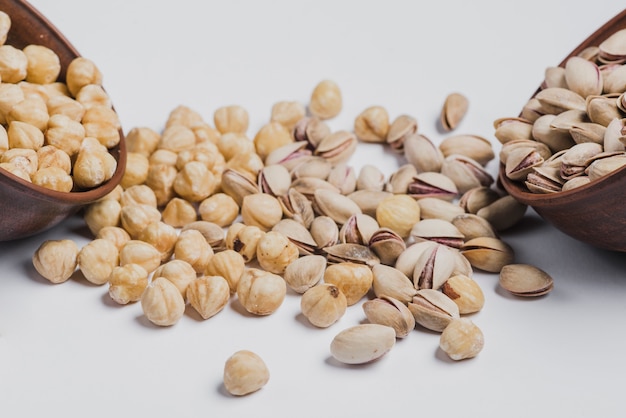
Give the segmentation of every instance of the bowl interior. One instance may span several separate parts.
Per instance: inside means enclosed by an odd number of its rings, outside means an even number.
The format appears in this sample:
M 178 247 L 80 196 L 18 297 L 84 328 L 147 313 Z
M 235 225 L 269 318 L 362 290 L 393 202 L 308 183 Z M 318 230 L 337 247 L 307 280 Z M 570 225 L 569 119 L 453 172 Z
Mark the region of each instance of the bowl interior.
M 622 202 L 626 196 L 626 166 L 589 184 L 568 191 L 549 194 L 531 193 L 523 183 L 510 180 L 505 174 L 502 163 L 499 172 L 499 181 L 507 192 L 521 202 L 533 207 L 542 217 L 567 234 L 579 240 L 601 248 L 626 252 L 626 206 Z M 563 67 L 569 58 L 578 54 L 586 48 L 598 45 L 616 31 L 626 28 L 626 9 L 601 27 L 574 49 L 559 65 Z M 539 87 L 533 96 L 539 92 Z
M 0 241 L 15 239 L 32 235 L 54 226 L 83 206 L 100 198 L 112 191 L 122 178 L 126 161 L 126 152 L 123 132 L 120 128 L 120 144 L 109 150 L 117 161 L 117 169 L 114 175 L 109 181 L 98 187 L 90 190 L 65 193 L 51 190 L 25 181 L 0 168 L 0 209 L 4 215 L 0 219 Z M 0 9 L 9 15 L 12 23 L 6 43 L 21 49 L 30 44 L 43 45 L 55 51 L 59 57 L 61 65 L 60 81 L 65 81 L 65 73 L 70 62 L 80 54 L 52 23 L 25 0 L 0 0 Z

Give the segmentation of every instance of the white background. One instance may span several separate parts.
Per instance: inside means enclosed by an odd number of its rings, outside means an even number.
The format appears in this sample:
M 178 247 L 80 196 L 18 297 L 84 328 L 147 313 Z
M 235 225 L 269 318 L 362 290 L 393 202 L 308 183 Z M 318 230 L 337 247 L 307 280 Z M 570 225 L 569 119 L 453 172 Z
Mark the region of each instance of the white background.
M 91 417 L 131 416 L 232 417 L 409 416 L 456 416 L 523 417 L 531 416 L 622 417 L 626 337 L 626 259 L 622 254 L 600 251 L 566 237 L 529 211 L 526 220 L 503 236 L 516 250 L 516 262 L 533 263 L 553 275 L 556 289 L 546 297 L 533 300 L 514 299 L 497 288 L 497 275 L 475 273 L 486 297 L 486 306 L 471 319 L 484 331 L 486 345 L 476 359 L 454 363 L 438 350 L 438 335 L 417 329 L 381 360 L 363 367 L 343 367 L 331 359 L 328 346 L 336 333 L 363 320 L 362 308 L 353 305 L 339 322 L 327 330 L 313 329 L 299 314 L 299 297 L 291 293 L 276 314 L 260 318 L 245 315 L 235 299 L 219 315 L 204 322 L 190 311 L 173 328 L 155 328 L 144 319 L 139 304 L 120 307 L 110 301 L 106 289 L 77 278 L 55 286 L 36 276 L 29 259 L 43 239 L 75 238 L 82 245 L 87 239 L 79 217 L 34 238 L 0 245 L 0 417 Z M 393 118 L 403 112 L 417 117 L 420 131 L 436 142 L 446 137 L 435 128 L 440 107 L 447 93 L 458 90 L 470 98 L 470 110 L 457 132 L 478 134 L 490 138 L 498 150 L 491 122 L 501 116 L 515 116 L 542 80 L 544 67 L 557 64 L 583 39 L 622 9 L 619 1 L 600 0 L 587 3 L 567 1 L 328 1 L 124 1 L 33 0 L 33 4 L 61 29 L 82 54 L 95 61 L 104 74 L 106 85 L 126 131 L 138 125 L 160 130 L 171 110 L 179 104 L 191 106 L 211 122 L 213 111 L 221 105 L 240 104 L 251 113 L 250 136 L 268 120 L 271 105 L 278 100 L 296 100 L 306 103 L 315 84 L 326 77 L 335 80 L 343 91 L 344 109 L 330 124 L 333 129 L 351 129 L 355 115 L 370 105 L 384 105 Z M 223 361 L 240 348 L 255 351 L 266 361 L 272 377 L 260 392 L 241 398 L 230 397 L 222 387 Z M 374 160 L 389 174 L 399 160 L 371 146 L 353 161 L 355 168 Z M 488 166 L 495 175 L 497 160 Z

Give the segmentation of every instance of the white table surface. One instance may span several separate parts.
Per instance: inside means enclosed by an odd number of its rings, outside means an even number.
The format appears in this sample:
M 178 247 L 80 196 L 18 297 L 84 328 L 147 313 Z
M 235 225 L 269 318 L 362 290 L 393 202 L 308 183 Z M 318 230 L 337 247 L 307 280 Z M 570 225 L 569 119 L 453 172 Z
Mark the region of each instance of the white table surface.
M 546 297 L 533 300 L 515 299 L 498 290 L 496 274 L 474 273 L 486 296 L 485 308 L 471 318 L 485 332 L 485 348 L 475 359 L 454 363 L 438 350 L 438 334 L 416 330 L 378 362 L 360 367 L 343 367 L 330 358 L 329 343 L 336 333 L 363 320 L 362 308 L 353 305 L 340 322 L 325 330 L 309 327 L 299 313 L 299 297 L 291 292 L 276 314 L 266 317 L 245 316 L 235 299 L 218 315 L 204 322 L 189 312 L 171 328 L 155 328 L 143 318 L 140 305 L 116 306 L 108 297 L 106 286 L 98 287 L 77 279 L 55 286 L 36 276 L 30 262 L 32 253 L 44 239 L 72 238 L 85 244 L 81 218 L 75 218 L 37 237 L 0 245 L 0 417 L 166 417 L 475 416 L 504 417 L 622 417 L 626 337 L 626 256 L 592 248 L 563 235 L 530 211 L 524 221 L 503 237 L 516 250 L 516 261 L 538 265 L 555 277 L 555 290 Z M 369 105 L 384 105 L 393 117 L 405 112 L 418 118 L 420 130 L 436 142 L 446 137 L 435 128 L 440 107 L 447 93 L 458 90 L 470 98 L 470 110 L 456 132 L 487 136 L 498 150 L 491 123 L 498 117 L 515 116 L 541 81 L 545 67 L 556 64 L 596 28 L 622 10 L 619 1 L 600 0 L 586 3 L 566 1 L 355 1 L 127 1 L 32 0 L 33 4 L 61 29 L 83 55 L 95 61 L 105 76 L 104 84 L 118 110 L 125 132 L 138 125 L 160 130 L 170 111 L 180 103 L 196 109 L 210 122 L 216 107 L 238 103 L 250 111 L 250 136 L 268 120 L 272 103 L 292 99 L 306 103 L 316 82 L 329 77 L 340 85 L 344 99 L 343 112 L 329 123 L 333 129 L 351 129 L 354 117 Z M 238 349 L 254 350 L 266 361 L 272 377 L 260 392 L 241 398 L 228 396 L 222 386 L 223 363 Z M 360 150 L 353 166 L 376 160 L 389 174 L 398 160 L 374 147 Z M 488 166 L 495 175 L 496 160 Z

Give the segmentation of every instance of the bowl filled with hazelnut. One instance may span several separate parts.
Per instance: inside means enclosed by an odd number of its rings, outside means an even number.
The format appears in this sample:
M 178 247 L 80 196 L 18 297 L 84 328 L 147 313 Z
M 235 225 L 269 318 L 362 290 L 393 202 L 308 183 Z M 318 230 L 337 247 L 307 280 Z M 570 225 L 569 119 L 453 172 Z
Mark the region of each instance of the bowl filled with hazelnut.
M 519 201 L 533 207 L 540 216 L 571 237 L 602 249 L 626 252 L 626 141 L 626 9 L 605 24 L 579 45 L 557 66 L 546 68 L 544 81 L 527 103 L 518 117 L 502 118 L 494 121 L 495 135 L 501 143 L 499 179 L 506 191 Z
M 19 239 L 39 233 L 56 225 L 88 203 L 94 202 L 111 192 L 120 181 L 124 171 L 126 155 L 124 136 L 118 117 L 102 84 L 102 74 L 92 61 L 81 56 L 62 34 L 40 13 L 25 1 L 12 1 L 0 0 L 0 212 L 0 241 Z

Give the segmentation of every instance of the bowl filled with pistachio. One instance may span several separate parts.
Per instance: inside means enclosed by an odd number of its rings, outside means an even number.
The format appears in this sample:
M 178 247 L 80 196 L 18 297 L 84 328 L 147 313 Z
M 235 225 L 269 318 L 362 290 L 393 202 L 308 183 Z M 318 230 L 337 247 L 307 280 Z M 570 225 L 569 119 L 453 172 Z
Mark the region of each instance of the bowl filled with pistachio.
M 17 239 L 33 235 L 54 226 L 87 204 L 95 201 L 111 192 L 123 177 L 126 157 L 123 132 L 119 120 L 108 95 L 102 86 L 102 74 L 94 62 L 80 55 L 62 34 L 43 16 L 25 1 L 2 1 L 0 5 L 0 159 L 0 209 L 4 215 L 0 218 L 0 241 Z
M 626 194 L 626 10 L 609 21 L 578 46 L 557 66 L 546 68 L 545 77 L 540 87 L 528 101 L 518 117 L 506 117 L 494 121 L 495 136 L 501 143 L 499 180 L 508 193 L 522 203 L 532 206 L 540 216 L 571 237 L 599 248 L 624 252 L 626 248 L 626 207 L 623 203 Z

